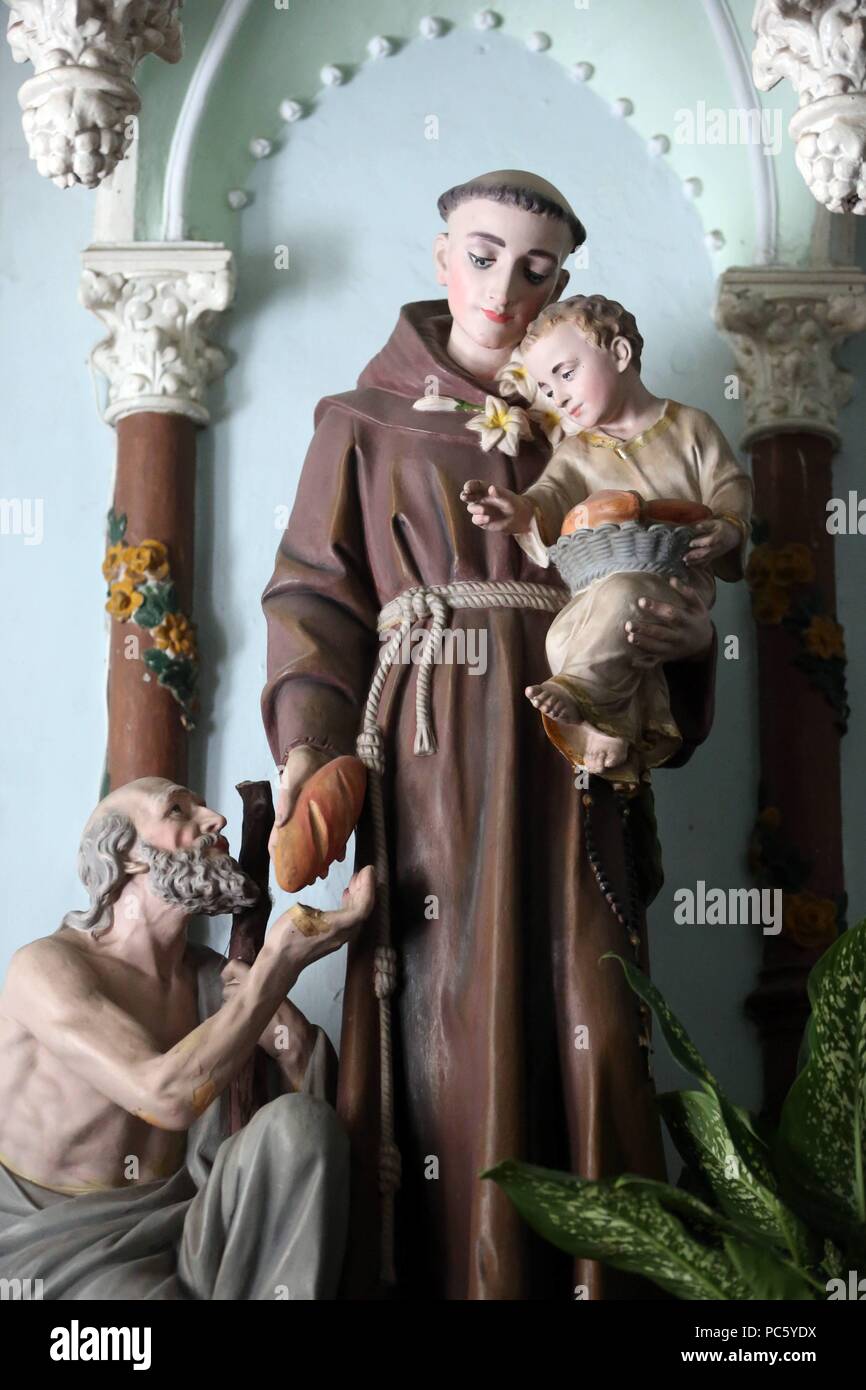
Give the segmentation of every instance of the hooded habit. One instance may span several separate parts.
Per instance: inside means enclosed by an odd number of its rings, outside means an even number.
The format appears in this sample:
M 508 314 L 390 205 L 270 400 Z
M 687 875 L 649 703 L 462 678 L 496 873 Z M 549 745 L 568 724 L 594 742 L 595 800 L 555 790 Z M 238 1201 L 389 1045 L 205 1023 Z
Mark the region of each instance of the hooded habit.
M 633 959 L 625 933 L 603 898 L 585 853 L 581 799 L 569 764 L 550 743 L 523 689 L 549 675 L 544 644 L 552 614 L 524 608 L 453 610 L 451 622 L 477 660 L 434 666 L 430 704 L 438 749 L 431 757 L 415 754 L 417 664 L 391 670 L 379 714 L 387 754 L 384 784 L 393 944 L 399 955 L 398 987 L 392 1002 L 396 1139 L 402 1155 L 402 1181 L 396 1204 L 397 1295 L 412 1298 L 483 1299 L 573 1298 L 575 1283 L 587 1284 L 590 1297 L 652 1296 L 652 1289 L 589 1260 L 576 1262 L 533 1235 L 500 1189 L 478 1173 L 509 1157 L 594 1178 L 624 1173 L 666 1177 L 660 1131 L 634 997 L 617 962 L 599 960 L 609 950 Z M 263 601 L 268 630 L 268 677 L 262 707 L 270 746 L 279 763 L 300 743 L 352 754 L 380 647 L 376 626 L 380 608 L 409 587 L 465 580 L 557 582 L 509 537 L 475 527 L 459 495 L 465 481 L 478 477 L 521 493 L 538 478 L 551 451 L 541 435 L 522 441 L 517 458 L 482 450 L 464 412 L 417 412 L 412 403 L 428 391 L 484 405 L 486 390 L 446 355 L 451 320 L 444 300 L 407 304 L 388 343 L 362 373 L 356 390 L 322 399 L 292 512 Z M 373 979 L 373 922 L 348 949 L 337 1106 L 353 1145 L 352 1209 L 344 1288 L 347 1297 L 375 1297 L 378 1279 L 379 1026 Z M 684 739 L 680 764 L 709 732 L 715 650 L 705 660 L 666 667 L 675 715 Z M 625 899 L 621 825 L 609 785 L 593 778 L 593 831 L 608 879 Z M 649 793 L 632 820 L 637 823 L 642 900 L 648 902 L 660 884 Z M 369 807 L 356 832 L 356 865 L 373 862 Z M 649 971 L 643 921 L 639 962 Z M 587 1028 L 588 1047 L 575 1045 L 579 1028 Z

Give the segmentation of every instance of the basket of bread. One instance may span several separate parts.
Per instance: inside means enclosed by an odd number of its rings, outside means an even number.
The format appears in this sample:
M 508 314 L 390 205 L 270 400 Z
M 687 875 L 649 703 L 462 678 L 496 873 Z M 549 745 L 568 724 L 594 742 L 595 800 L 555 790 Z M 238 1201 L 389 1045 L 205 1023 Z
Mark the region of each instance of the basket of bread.
M 572 508 L 563 521 L 560 536 L 547 552 L 573 595 L 611 574 L 633 571 L 655 573 L 686 580 L 688 572 L 683 560 L 700 522 L 712 518 L 712 511 L 703 504 L 681 499 L 657 499 L 645 501 L 635 490 L 602 490 L 592 494 L 583 502 Z

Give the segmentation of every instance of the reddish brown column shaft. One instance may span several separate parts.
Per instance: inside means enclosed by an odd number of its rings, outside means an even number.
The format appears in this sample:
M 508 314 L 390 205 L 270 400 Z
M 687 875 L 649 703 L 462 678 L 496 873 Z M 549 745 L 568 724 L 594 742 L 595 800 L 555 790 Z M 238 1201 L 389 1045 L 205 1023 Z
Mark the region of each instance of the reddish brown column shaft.
M 123 417 L 117 424 L 117 471 L 113 506 L 116 513 L 128 516 L 124 544 L 134 545 L 150 538 L 167 545 L 171 574 L 177 588 L 179 608 L 190 617 L 192 611 L 196 428 L 190 419 L 177 414 L 144 412 Z M 108 690 L 108 770 L 112 789 L 140 776 L 162 776 L 185 784 L 187 776 L 188 735 L 181 722 L 180 708 L 168 689 L 159 685 L 154 677 L 146 682 L 143 661 L 126 656 L 126 639 L 137 638 L 141 654 L 153 643 L 148 633 L 133 623 L 112 621 Z
M 757 625 L 761 778 L 764 804 L 778 808 L 785 833 L 813 865 L 805 888 L 824 898 L 838 899 L 844 888 L 842 845 L 840 769 L 840 736 L 832 707 L 793 662 L 799 648 L 796 637 L 780 626 Z M 768 524 L 770 545 L 801 542 L 808 545 L 828 614 L 835 616 L 835 579 L 833 541 L 826 528 L 826 503 L 832 495 L 832 444 L 818 434 L 779 434 L 760 440 L 752 449 L 757 517 Z M 760 1029 L 764 1060 L 765 1110 L 775 1115 L 795 1075 L 797 1055 L 808 1010 L 805 980 L 819 952 L 802 950 L 785 932 L 775 937 L 763 936 L 763 966 L 758 987 L 748 1000 L 747 1010 Z

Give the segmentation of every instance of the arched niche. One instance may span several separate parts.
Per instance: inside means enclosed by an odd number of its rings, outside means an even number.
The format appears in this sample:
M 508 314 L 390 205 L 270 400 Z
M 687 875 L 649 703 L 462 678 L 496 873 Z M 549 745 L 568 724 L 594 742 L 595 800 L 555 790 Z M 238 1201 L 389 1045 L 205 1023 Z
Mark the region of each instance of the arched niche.
M 460 0 L 431 15 L 422 0 L 254 0 L 223 0 L 222 6 L 191 8 L 185 16 L 185 60 L 176 70 L 151 63 L 142 73 L 143 114 L 135 225 L 138 239 L 174 239 L 185 235 L 237 245 L 246 211 L 228 208 L 230 190 L 260 197 L 269 177 L 267 169 L 297 137 L 301 126 L 346 103 L 348 90 L 425 48 L 445 92 L 466 69 L 454 56 L 457 45 L 468 37 L 478 50 L 477 76 L 472 79 L 471 98 L 483 109 L 485 91 L 513 46 L 532 55 L 531 81 L 514 102 L 541 103 L 557 68 L 575 82 L 575 112 L 582 110 L 579 92 L 585 86 L 597 99 L 599 111 L 626 123 L 647 146 L 648 162 L 661 159 L 691 197 L 711 246 L 716 273 L 730 265 L 799 257 L 807 247 L 815 208 L 797 173 L 786 129 L 796 101 L 785 88 L 761 97 L 751 80 L 751 0 L 654 0 L 650 5 L 628 0 L 514 0 L 489 9 Z M 771 153 L 744 136 L 739 112 L 761 111 Z M 286 101 L 300 102 L 305 115 L 296 123 L 284 120 L 279 110 Z M 273 152 L 258 164 L 250 149 L 254 141 L 269 141 Z M 345 81 L 329 88 L 321 74 L 336 65 Z M 389 56 L 372 56 L 370 42 L 384 37 Z

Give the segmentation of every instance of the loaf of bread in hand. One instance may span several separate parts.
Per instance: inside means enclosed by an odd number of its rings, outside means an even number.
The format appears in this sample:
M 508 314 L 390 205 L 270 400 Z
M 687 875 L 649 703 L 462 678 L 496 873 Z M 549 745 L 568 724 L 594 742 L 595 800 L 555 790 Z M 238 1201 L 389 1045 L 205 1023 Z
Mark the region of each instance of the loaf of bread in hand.
M 307 781 L 299 795 L 293 812 L 287 823 L 278 830 L 273 858 L 277 881 L 284 891 L 295 892 L 326 876 L 331 863 L 344 858 L 347 843 L 360 817 L 366 789 L 366 767 L 357 757 L 343 756 L 326 763 Z

